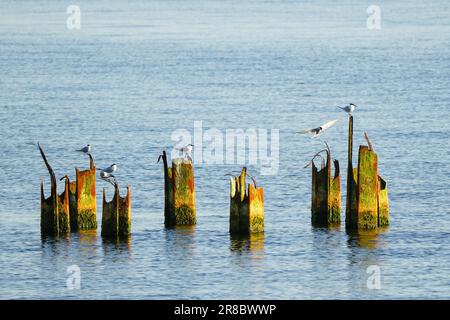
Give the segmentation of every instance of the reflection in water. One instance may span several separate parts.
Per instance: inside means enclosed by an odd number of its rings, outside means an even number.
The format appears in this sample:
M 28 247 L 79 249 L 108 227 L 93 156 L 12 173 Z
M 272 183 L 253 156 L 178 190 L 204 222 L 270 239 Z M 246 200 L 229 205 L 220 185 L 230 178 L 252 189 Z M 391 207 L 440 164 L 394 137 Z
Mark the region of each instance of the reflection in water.
M 97 241 L 97 230 L 84 230 L 76 232 L 76 235 L 78 239 L 79 244 L 82 245 L 91 246 L 95 246 L 95 245 Z
M 242 235 L 230 235 L 230 249 L 232 252 L 236 252 L 241 254 L 247 252 L 259 254 L 260 253 L 264 253 L 264 246 L 265 238 L 264 233 L 254 233 L 256 234 Z M 263 255 L 256 255 L 255 257 L 259 258 L 263 257 Z
M 102 237 L 102 244 L 104 253 L 131 253 L 131 235 L 127 235 L 129 236 L 113 237 Z
M 46 253 L 58 254 L 61 250 L 67 250 L 70 246 L 71 241 L 70 234 L 63 234 L 61 235 L 52 236 L 46 235 L 41 235 L 41 244 L 43 251 L 41 252 Z
M 374 266 L 381 268 L 383 267 L 382 263 L 383 259 L 380 259 L 380 253 L 383 251 L 379 235 L 387 231 L 387 228 L 380 229 L 370 230 L 362 230 L 354 231 L 346 230 L 347 236 L 347 246 L 349 250 L 347 257 L 349 270 L 348 285 L 351 290 L 360 290 L 369 291 L 367 284 L 370 275 L 370 271 L 369 267 Z
M 368 249 L 377 249 L 379 246 L 379 235 L 388 231 L 388 226 L 384 228 L 380 228 L 371 230 L 346 230 L 348 237 L 348 245 L 350 248 L 355 246 Z
M 195 248 L 195 236 L 196 230 L 195 226 L 174 226 L 176 227 L 165 228 L 165 235 L 167 243 L 166 249 L 170 255 L 179 254 L 183 257 L 187 257 L 191 256 L 192 252 Z
M 41 233 L 41 239 L 42 245 L 45 245 L 50 244 L 48 245 L 53 245 L 60 242 L 62 243 L 67 242 L 65 243 L 70 243 L 70 234 L 64 234 L 52 236 L 48 235 L 42 235 Z

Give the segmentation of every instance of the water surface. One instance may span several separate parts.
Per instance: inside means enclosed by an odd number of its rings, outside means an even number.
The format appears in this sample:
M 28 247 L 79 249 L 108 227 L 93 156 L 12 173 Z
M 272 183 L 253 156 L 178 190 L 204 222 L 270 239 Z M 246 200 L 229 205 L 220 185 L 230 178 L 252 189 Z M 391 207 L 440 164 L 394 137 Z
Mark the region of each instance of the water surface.
M 382 10 L 382 30 L 373 31 L 366 28 L 368 1 L 130 1 L 77 2 L 82 12 L 81 30 L 66 29 L 66 2 L 54 1 L 39 2 L 3 0 L 0 5 L 0 157 L 0 298 L 31 299 L 309 299 L 450 298 L 450 252 L 449 191 L 450 153 L 447 147 L 450 136 L 449 113 L 450 95 L 450 5 L 442 0 L 412 3 L 404 1 L 377 1 Z M 260 176 L 257 168 L 250 168 L 265 191 L 265 234 L 247 239 L 231 238 L 228 232 L 229 206 L 227 172 L 240 166 L 204 165 L 195 167 L 198 226 L 167 231 L 163 224 L 163 170 L 156 160 L 162 148 L 172 148 L 171 132 L 182 127 L 192 132 L 194 121 L 202 120 L 204 129 L 253 128 L 280 129 L 280 169 L 276 176 Z M 295 131 L 338 118 L 339 122 L 325 137 L 345 172 L 347 116 L 335 107 L 352 101 L 361 106 L 355 117 L 355 145 L 365 142 L 361 134 L 367 130 L 379 156 L 379 169 L 390 187 L 391 227 L 376 235 L 348 235 L 344 228 L 316 229 L 310 226 L 310 170 L 302 168 L 306 161 L 323 146 L 320 141 L 298 136 Z M 89 161 L 74 150 L 90 142 L 98 167 L 117 162 L 122 190 L 128 184 L 132 186 L 132 235 L 128 241 L 116 243 L 101 239 L 100 231 L 71 234 L 66 239 L 40 238 L 40 179 L 49 185 L 48 175 L 35 144 L 41 142 L 58 176 L 75 174 L 74 167 L 86 168 Z M 67 267 L 76 264 L 81 268 L 81 290 L 66 289 Z M 368 290 L 366 268 L 373 264 L 381 267 L 381 290 Z M 98 219 L 100 225 L 101 191 L 104 186 L 112 196 L 112 187 L 98 180 Z M 345 191 L 345 173 L 341 184 Z

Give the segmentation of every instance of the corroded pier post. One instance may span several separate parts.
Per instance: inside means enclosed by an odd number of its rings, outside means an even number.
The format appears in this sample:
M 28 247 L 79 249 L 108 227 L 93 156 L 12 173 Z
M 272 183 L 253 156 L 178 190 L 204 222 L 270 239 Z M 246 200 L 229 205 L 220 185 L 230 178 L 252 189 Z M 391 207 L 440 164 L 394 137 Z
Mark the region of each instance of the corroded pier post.
M 230 180 L 230 234 L 247 234 L 264 232 L 264 192 L 263 188 L 256 188 L 258 187 L 248 183 L 248 193 L 245 179 L 247 174 L 245 166 L 239 177 L 232 177 Z
M 90 169 L 81 171 L 76 167 L 76 175 L 75 194 L 76 204 L 73 225 L 76 230 L 89 230 L 97 228 L 97 222 L 96 213 L 97 209 L 96 202 L 96 169 L 92 158 L 89 154 L 90 158 Z
M 131 188 L 127 186 L 127 193 L 125 197 L 120 197 L 120 191 L 118 185 L 116 185 L 113 199 L 109 202 L 107 202 L 106 197 L 106 189 L 103 189 L 102 223 L 102 230 L 101 232 L 102 236 L 114 237 L 127 236 L 131 233 Z
M 172 160 L 172 167 L 168 167 L 167 155 L 165 151 L 163 151 L 162 157 L 164 165 L 164 186 L 165 202 L 165 224 L 167 227 L 184 225 L 196 225 L 196 206 L 195 199 L 194 176 L 194 172 L 193 165 L 191 161 L 179 158 Z
M 378 175 L 378 157 L 374 150 L 370 141 L 366 135 L 368 146 L 360 146 L 358 156 L 358 167 L 353 170 L 352 157 L 353 133 L 353 117 L 350 115 L 349 124 L 349 139 L 348 160 L 347 183 L 346 224 L 348 229 L 359 230 L 374 229 L 389 225 L 389 211 L 387 183 Z
M 327 155 L 325 164 L 326 165 L 319 170 L 314 163 L 314 158 L 311 162 L 312 170 L 312 190 L 311 221 L 314 226 L 322 226 L 335 225 L 340 223 L 341 202 L 340 185 L 340 169 L 338 160 L 334 160 L 334 175 L 332 178 L 331 161 L 331 153 L 328 147 L 325 151 Z
M 69 181 L 66 179 L 64 192 L 59 196 L 57 192 L 57 184 L 56 176 L 46 157 L 44 152 L 40 145 L 38 144 L 41 155 L 49 172 L 51 183 L 51 193 L 49 197 L 45 199 L 43 182 L 41 182 L 41 233 L 44 235 L 57 235 L 61 233 L 65 233 L 70 232 L 69 203 Z

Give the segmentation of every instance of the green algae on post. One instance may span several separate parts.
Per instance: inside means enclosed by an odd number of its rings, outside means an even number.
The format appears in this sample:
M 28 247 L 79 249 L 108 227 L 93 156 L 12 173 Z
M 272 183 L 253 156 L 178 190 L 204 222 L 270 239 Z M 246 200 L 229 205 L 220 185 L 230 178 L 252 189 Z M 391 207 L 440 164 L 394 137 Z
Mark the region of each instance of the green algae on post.
M 57 187 L 56 176 L 46 157 L 42 147 L 38 144 L 39 149 L 50 176 L 51 184 L 51 193 L 49 197 L 45 198 L 43 182 L 41 182 L 41 233 L 44 235 L 57 235 L 61 233 L 66 233 L 70 232 L 69 203 L 69 184 L 66 179 L 64 192 L 59 196 L 57 192 Z
M 247 174 L 245 166 L 239 177 L 230 177 L 230 225 L 229 230 L 231 234 L 248 234 L 264 232 L 264 192 L 263 188 L 258 188 L 256 185 L 248 184 L 248 192 L 245 179 Z
M 388 226 L 389 224 L 389 209 L 388 190 L 386 181 L 381 177 L 379 175 L 378 179 L 379 183 L 378 204 L 378 226 L 381 227 Z
M 108 203 L 106 199 L 106 189 L 103 189 L 102 223 L 102 228 L 101 235 L 108 237 L 121 237 L 131 235 L 131 188 L 127 186 L 127 193 L 125 197 L 121 197 L 119 188 L 116 184 L 113 199 Z
M 81 171 L 76 167 L 76 210 L 73 224 L 77 230 L 89 230 L 97 228 L 97 220 L 96 213 L 97 209 L 96 202 L 96 169 L 92 158 L 90 155 L 90 169 Z
M 373 145 L 365 132 L 365 136 L 368 146 L 360 146 L 358 156 L 358 167 L 353 170 L 352 157 L 353 133 L 353 116 L 349 117 L 349 136 L 347 186 L 346 223 L 347 229 L 360 230 L 367 230 L 382 227 L 389 225 L 389 211 L 387 182 L 379 176 L 378 169 L 378 157 L 373 149 Z
M 167 155 L 164 150 L 162 156 L 164 167 L 164 188 L 165 204 L 164 208 L 165 222 L 166 227 L 189 225 L 195 225 L 197 221 L 196 218 L 196 204 L 194 182 L 194 172 L 193 165 L 191 161 L 179 158 L 172 160 L 172 167 L 168 167 Z
M 312 184 L 311 207 L 311 221 L 314 226 L 327 226 L 340 224 L 341 203 L 340 184 L 340 173 L 339 162 L 336 160 L 333 161 L 335 170 L 334 171 L 334 176 L 332 176 L 331 163 L 331 152 L 327 145 L 327 149 L 323 150 L 314 156 L 310 163 L 312 167 Z M 314 160 L 324 150 L 327 154 L 325 163 L 320 170 L 315 165 Z

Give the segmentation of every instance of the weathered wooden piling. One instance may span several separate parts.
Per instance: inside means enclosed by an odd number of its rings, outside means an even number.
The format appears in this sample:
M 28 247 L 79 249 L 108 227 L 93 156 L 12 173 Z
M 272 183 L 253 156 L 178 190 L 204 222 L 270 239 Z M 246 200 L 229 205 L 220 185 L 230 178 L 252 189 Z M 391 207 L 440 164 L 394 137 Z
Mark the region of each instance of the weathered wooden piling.
M 229 229 L 231 234 L 247 234 L 264 232 L 264 192 L 263 188 L 258 188 L 256 185 L 248 184 L 248 190 L 246 183 L 246 168 L 244 167 L 239 177 L 232 177 L 230 180 L 230 227 Z
M 332 176 L 331 163 L 331 150 L 327 147 L 324 151 L 327 153 L 325 165 L 319 170 L 314 163 L 314 157 L 311 162 L 312 170 L 312 190 L 311 221 L 314 226 L 322 226 L 335 225 L 340 223 L 341 204 L 340 183 L 340 169 L 338 160 L 334 160 L 334 176 Z
M 378 157 L 373 148 L 372 144 L 366 134 L 366 139 L 368 142 L 368 146 L 360 145 L 358 156 L 358 168 L 353 168 L 352 158 L 353 140 L 353 116 L 349 117 L 348 159 L 347 182 L 346 222 L 347 229 L 360 229 L 365 230 L 378 228 L 389 224 L 389 213 L 387 183 L 378 175 Z
M 388 226 L 389 224 L 389 209 L 388 190 L 386 181 L 380 176 L 378 178 L 379 183 L 378 202 L 378 226 L 381 227 Z
M 196 225 L 196 207 L 194 181 L 194 172 L 193 165 L 191 161 L 179 158 L 172 160 L 172 167 L 168 167 L 167 155 L 164 150 L 162 156 L 164 167 L 165 212 L 165 225 L 168 227 L 184 225 Z
M 71 231 L 77 231 L 78 227 L 77 226 L 77 210 L 76 189 L 76 181 L 70 181 L 69 177 L 67 175 L 66 177 L 67 182 L 68 180 L 69 186 L 69 192 L 68 190 L 69 198 L 69 205 L 70 219 L 70 223 Z
M 69 203 L 69 183 L 66 178 L 64 192 L 59 196 L 57 192 L 57 183 L 56 176 L 46 157 L 42 148 L 38 143 L 39 150 L 50 175 L 51 185 L 51 193 L 49 197 L 45 198 L 43 182 L 41 182 L 41 233 L 44 235 L 57 235 L 61 233 L 65 233 L 70 232 Z
M 127 186 L 127 193 L 125 197 L 121 197 L 118 185 L 116 183 L 113 199 L 108 203 L 106 199 L 106 188 L 103 189 L 102 223 L 102 228 L 101 235 L 108 237 L 117 237 L 128 236 L 131 232 L 131 188 Z
M 91 155 L 89 155 L 90 159 L 90 169 L 82 171 L 76 168 L 75 197 L 76 201 L 74 218 L 72 223 L 76 230 L 89 230 L 97 228 L 97 220 L 96 213 L 97 209 L 96 200 L 96 169 Z

